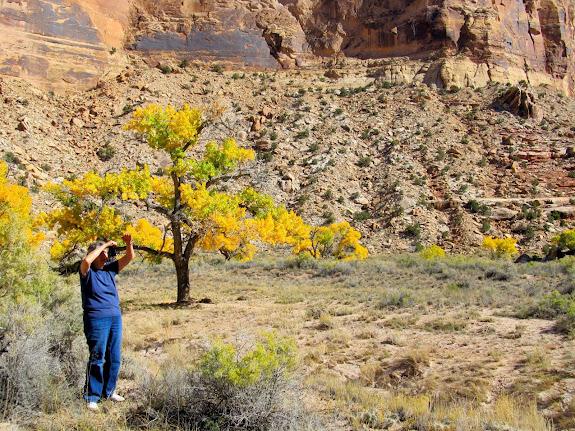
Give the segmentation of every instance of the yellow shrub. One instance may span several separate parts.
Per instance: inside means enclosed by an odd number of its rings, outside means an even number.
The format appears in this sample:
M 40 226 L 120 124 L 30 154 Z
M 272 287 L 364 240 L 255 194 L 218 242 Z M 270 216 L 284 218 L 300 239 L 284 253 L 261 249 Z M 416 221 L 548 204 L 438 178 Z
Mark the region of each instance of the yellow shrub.
M 553 244 L 557 245 L 559 249 L 567 248 L 570 250 L 575 250 L 575 229 L 565 231 L 558 235 L 554 236 L 551 240 Z
M 499 238 L 485 237 L 483 243 L 482 247 L 490 250 L 493 257 L 499 258 L 504 257 L 509 257 L 513 254 L 518 253 L 515 245 L 518 241 L 512 237 L 504 239 Z
M 424 248 L 421 252 L 422 257 L 425 259 L 433 259 L 444 258 L 445 256 L 445 251 L 440 247 L 434 244 L 427 248 Z

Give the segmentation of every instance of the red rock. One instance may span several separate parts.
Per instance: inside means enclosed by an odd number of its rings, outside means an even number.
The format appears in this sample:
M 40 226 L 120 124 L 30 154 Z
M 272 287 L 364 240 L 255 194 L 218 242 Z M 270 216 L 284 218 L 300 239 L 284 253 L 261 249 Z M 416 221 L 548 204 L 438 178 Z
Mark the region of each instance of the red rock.
M 393 62 L 381 66 L 394 82 L 410 82 L 416 74 L 422 73 L 424 82 L 446 88 L 483 84 L 489 80 L 516 82 L 523 80 L 535 84 L 553 80 L 557 87 L 573 89 L 575 60 L 573 54 L 575 25 L 572 0 L 530 1 L 447 0 L 440 2 L 416 2 L 405 0 L 390 2 L 351 0 L 343 2 L 304 0 L 234 2 L 229 0 L 209 2 L 167 0 L 155 5 L 143 0 L 75 0 L 70 7 L 58 9 L 58 13 L 40 5 L 40 0 L 32 0 L 25 2 L 3 2 L 0 7 L 0 69 L 5 74 L 24 78 L 43 88 L 61 91 L 86 89 L 95 85 L 103 72 L 124 73 L 118 78 L 123 81 L 131 75 L 125 69 L 126 58 L 122 51 L 123 42 L 129 37 L 131 51 L 155 66 L 159 59 L 192 57 L 207 62 L 233 63 L 272 68 L 283 67 L 292 68 L 326 56 L 333 56 L 335 64 L 345 57 L 372 59 L 410 56 L 429 60 L 425 69 L 394 66 Z M 327 71 L 329 78 L 338 78 L 339 71 Z M 59 44 L 59 50 L 51 49 L 53 43 Z
M 17 128 L 17 130 L 22 131 L 24 132 L 29 130 L 30 127 L 28 123 L 28 119 L 25 117 L 23 117 L 18 120 L 19 122 Z

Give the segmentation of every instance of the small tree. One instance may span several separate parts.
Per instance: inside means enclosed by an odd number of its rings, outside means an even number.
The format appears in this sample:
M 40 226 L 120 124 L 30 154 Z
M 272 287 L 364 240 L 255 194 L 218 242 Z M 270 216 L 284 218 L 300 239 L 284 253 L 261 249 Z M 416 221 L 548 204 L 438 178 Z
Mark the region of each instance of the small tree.
M 33 297 L 39 295 L 45 295 L 49 286 L 36 276 L 37 269 L 35 263 L 27 261 L 35 247 L 44 240 L 44 235 L 35 231 L 35 221 L 31 214 L 32 201 L 26 188 L 9 182 L 7 178 L 8 169 L 5 163 L 0 161 L 0 296 L 9 296 L 17 302 L 28 294 Z
M 249 187 L 236 193 L 220 192 L 217 187 L 223 179 L 231 179 L 239 164 L 254 158 L 254 152 L 237 146 L 234 140 L 229 138 L 219 145 L 213 142 L 206 144 L 204 154 L 197 159 L 187 157 L 187 151 L 198 144 L 198 138 L 205 125 L 198 110 L 185 105 L 179 110 L 152 105 L 136 110 L 131 121 L 125 127 L 143 137 L 151 148 L 164 152 L 171 158 L 171 165 L 157 175 L 152 175 L 147 166 L 101 176 L 93 172 L 75 180 L 46 186 L 63 206 L 46 217 L 48 227 L 57 227 L 58 240 L 52 246 L 52 257 L 59 260 L 69 258 L 74 250 L 94 240 L 118 238 L 124 230 L 132 233 L 136 249 L 146 253 L 148 257 L 155 259 L 169 258 L 174 262 L 177 276 L 177 302 L 190 301 L 189 260 L 198 246 L 205 250 L 218 250 L 227 257 L 250 258 L 254 248 L 252 241 L 258 238 L 270 244 L 284 243 L 295 244 L 309 234 L 309 227 L 298 216 L 282 207 L 276 207 L 270 197 L 262 195 Z M 126 204 L 134 204 L 136 212 L 139 203 L 168 222 L 164 225 L 154 226 L 144 217 L 131 225 L 118 210 Z M 217 116 L 220 112 L 215 112 L 210 118 Z
M 346 221 L 338 224 L 332 224 L 328 227 L 317 227 L 311 228 L 310 234 L 299 241 L 296 247 L 295 252 L 299 254 L 308 254 L 316 258 L 325 258 L 329 256 L 344 260 L 356 259 L 363 260 L 368 254 L 368 250 L 359 243 L 361 234 L 352 227 Z
M 575 250 L 575 229 L 564 231 L 557 235 L 551 238 L 552 243 L 557 246 L 559 250 L 567 249 L 571 251 Z
M 509 257 L 513 254 L 518 253 L 515 245 L 518 241 L 514 238 L 508 238 L 504 239 L 498 238 L 494 238 L 487 236 L 489 237 L 485 237 L 483 242 L 482 247 L 490 250 L 493 258 Z

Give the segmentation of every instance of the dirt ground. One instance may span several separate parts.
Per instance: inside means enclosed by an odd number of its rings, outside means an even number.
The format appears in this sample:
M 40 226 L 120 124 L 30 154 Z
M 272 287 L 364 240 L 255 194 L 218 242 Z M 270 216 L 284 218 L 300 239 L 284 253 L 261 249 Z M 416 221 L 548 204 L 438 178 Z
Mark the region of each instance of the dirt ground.
M 446 279 L 420 266 L 407 268 L 397 261 L 373 262 L 364 267 L 344 267 L 341 272 L 322 266 L 310 269 L 285 268 L 278 264 L 203 264 L 193 270 L 194 297 L 204 300 L 184 307 L 175 307 L 175 277 L 168 266 L 154 268 L 143 265 L 122 278 L 120 288 L 123 300 L 125 331 L 125 349 L 128 355 L 143 363 L 162 363 L 178 352 L 196 359 L 209 343 L 219 339 L 238 345 L 247 345 L 265 331 L 276 330 L 280 336 L 295 338 L 301 362 L 299 372 L 317 406 L 324 412 L 336 412 L 343 418 L 344 430 L 358 413 L 356 405 L 344 411 L 337 397 L 327 396 L 316 382 L 323 380 L 344 384 L 352 382 L 377 394 L 401 393 L 407 395 L 428 394 L 445 402 L 471 401 L 487 409 L 504 394 L 536 402 L 539 413 L 552 420 L 558 429 L 570 429 L 573 425 L 573 394 L 575 390 L 575 359 L 572 340 L 556 331 L 554 320 L 513 318 L 529 287 L 543 286 L 542 294 L 565 280 L 564 275 L 545 275 L 546 269 L 529 274 L 521 270 L 510 281 L 496 282 L 480 279 L 485 266 L 471 269 L 445 264 L 442 271 L 452 278 L 459 267 L 459 276 L 471 281 L 472 285 L 462 290 Z M 482 306 L 486 296 L 500 297 L 493 306 Z M 505 292 L 524 292 L 514 299 L 503 296 Z M 374 266 L 385 269 L 387 274 L 374 274 Z M 396 300 L 398 292 L 406 298 L 403 303 Z M 130 382 L 124 382 L 126 391 L 130 391 Z

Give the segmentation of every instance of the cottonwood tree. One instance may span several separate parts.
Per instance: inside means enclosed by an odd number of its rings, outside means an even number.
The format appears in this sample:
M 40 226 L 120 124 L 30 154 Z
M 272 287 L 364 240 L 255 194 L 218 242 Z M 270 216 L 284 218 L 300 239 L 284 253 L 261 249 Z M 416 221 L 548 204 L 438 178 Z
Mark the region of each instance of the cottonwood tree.
M 296 246 L 294 252 L 300 254 L 308 254 L 315 258 L 322 258 L 333 257 L 340 260 L 363 259 L 368 256 L 368 250 L 360 244 L 361 234 L 357 231 L 346 222 L 332 224 L 328 226 L 312 227 L 308 237 L 299 241 Z
M 134 247 L 153 259 L 169 258 L 173 261 L 177 276 L 177 302 L 190 301 L 189 262 L 193 252 L 199 247 L 205 250 L 218 250 L 227 257 L 250 258 L 254 250 L 253 241 L 259 239 L 271 245 L 281 243 L 295 245 L 309 237 L 311 227 L 305 224 L 299 216 L 281 206 L 276 206 L 271 198 L 248 188 L 233 193 L 217 190 L 221 179 L 230 179 L 240 164 L 254 158 L 253 151 L 238 147 L 233 139 L 227 138 L 220 144 L 209 142 L 200 158 L 188 157 L 189 150 L 196 145 L 205 123 L 199 110 L 185 105 L 180 109 L 152 105 L 135 111 L 133 118 L 125 127 L 143 137 L 152 149 L 166 153 L 170 158 L 171 164 L 160 172 L 152 175 L 147 166 L 101 175 L 91 172 L 77 179 L 46 186 L 62 205 L 45 217 L 47 226 L 56 230 L 58 237 L 51 249 L 52 258 L 59 260 L 70 258 L 75 250 L 96 239 L 118 239 L 125 230 L 133 234 Z M 144 206 L 150 212 L 159 215 L 164 224 L 151 224 L 152 218 L 142 218 L 132 224 L 119 209 L 128 204 Z
M 50 282 L 46 280 L 42 271 L 42 262 L 38 261 L 37 256 L 33 256 L 34 249 L 44 240 L 44 235 L 36 229 L 36 218 L 31 214 L 32 200 L 26 187 L 11 183 L 8 179 L 8 169 L 5 163 L 0 161 L 0 295 L 3 299 L 0 305 L 0 311 L 9 304 L 20 303 L 26 299 L 36 303 L 50 295 Z

